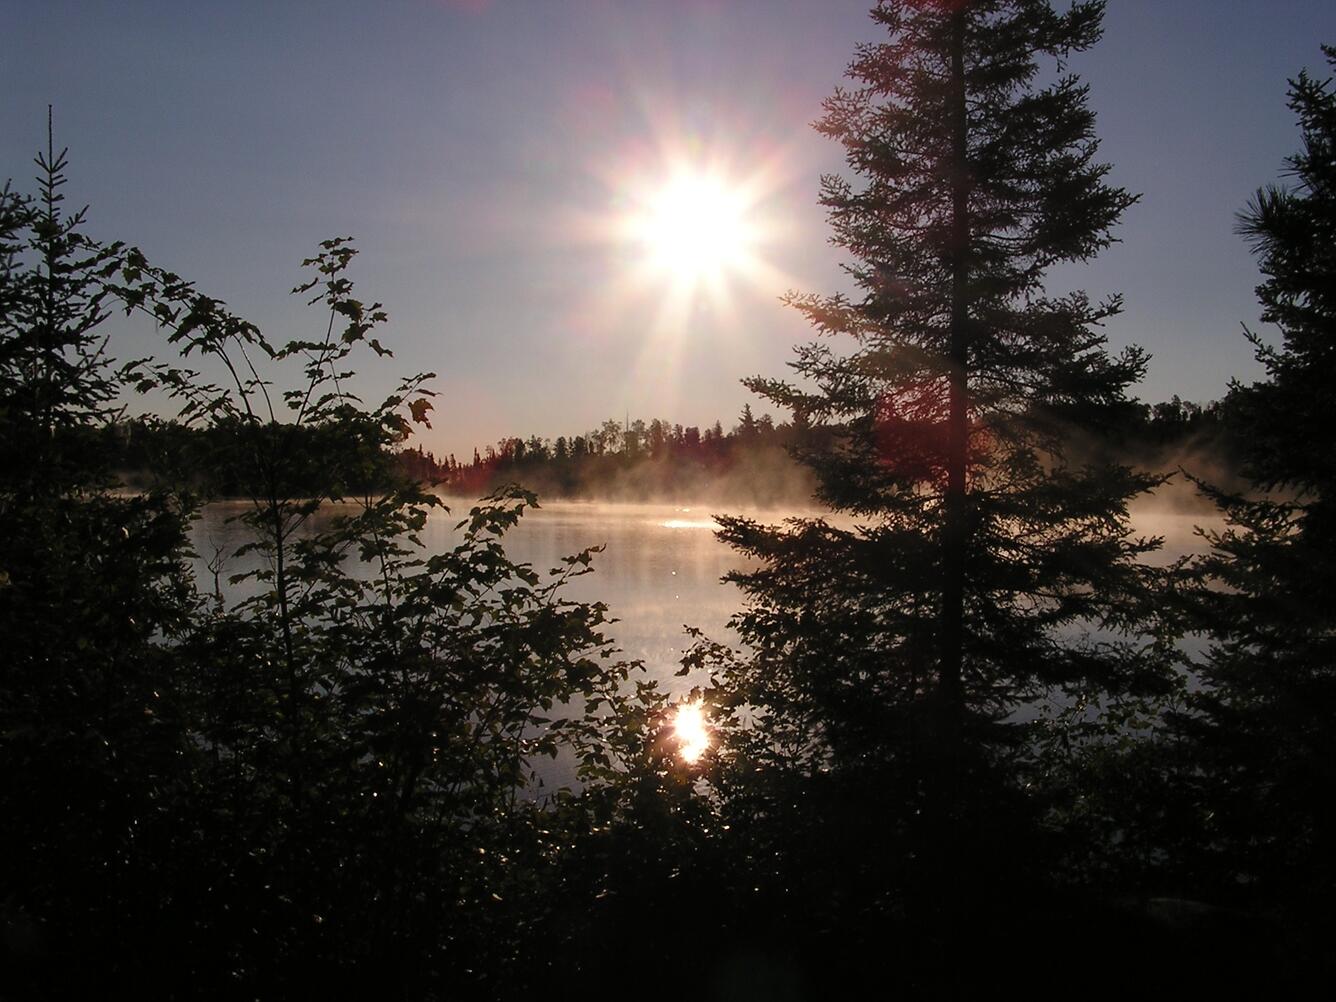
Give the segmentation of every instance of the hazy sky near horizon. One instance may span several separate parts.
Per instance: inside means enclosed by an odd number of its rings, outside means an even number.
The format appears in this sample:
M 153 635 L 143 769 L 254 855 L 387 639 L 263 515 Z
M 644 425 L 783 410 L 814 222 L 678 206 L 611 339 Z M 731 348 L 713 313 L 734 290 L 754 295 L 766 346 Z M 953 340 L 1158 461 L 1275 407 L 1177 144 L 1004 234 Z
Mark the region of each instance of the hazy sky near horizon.
M 416 0 L 292 2 L 5 2 L 0 57 L 0 175 L 31 191 L 31 156 L 45 141 L 47 103 L 55 105 L 56 145 L 70 147 L 69 202 L 90 205 L 89 234 L 139 245 L 152 261 L 184 275 L 280 340 L 324 332 L 322 317 L 286 296 L 319 239 L 352 234 L 361 252 L 353 274 L 363 297 L 383 301 L 392 319 L 383 339 L 397 357 L 366 365 L 365 395 L 385 393 L 395 375 L 431 369 L 439 395 L 427 446 L 460 455 L 507 434 L 578 434 L 615 415 L 728 425 L 751 396 L 737 381 L 746 374 L 783 375 L 793 346 L 810 335 L 798 316 L 778 301 L 785 288 L 825 293 L 845 286 L 817 197 L 819 173 L 843 168 L 839 148 L 810 129 L 859 42 L 878 40 L 864 0 L 567 0 Z M 1092 262 L 1055 273 L 1051 289 L 1124 294 L 1126 312 L 1108 327 L 1115 346 L 1139 342 L 1154 356 L 1141 398 L 1215 399 L 1231 378 L 1258 374 L 1239 323 L 1256 324 L 1256 266 L 1232 225 L 1255 188 L 1278 178 L 1299 134 L 1285 103 L 1286 81 L 1304 67 L 1325 77 L 1320 42 L 1336 43 L 1336 4 L 1322 0 L 1110 0 L 1102 43 L 1070 64 L 1089 83 L 1111 181 L 1143 195 L 1116 232 L 1121 242 Z M 671 309 L 669 281 L 646 277 L 635 247 L 606 233 L 644 186 L 682 162 L 707 164 L 751 192 L 762 268 L 729 276 L 722 291 Z M 142 323 L 116 322 L 112 349 L 125 358 L 163 349 L 159 335 Z

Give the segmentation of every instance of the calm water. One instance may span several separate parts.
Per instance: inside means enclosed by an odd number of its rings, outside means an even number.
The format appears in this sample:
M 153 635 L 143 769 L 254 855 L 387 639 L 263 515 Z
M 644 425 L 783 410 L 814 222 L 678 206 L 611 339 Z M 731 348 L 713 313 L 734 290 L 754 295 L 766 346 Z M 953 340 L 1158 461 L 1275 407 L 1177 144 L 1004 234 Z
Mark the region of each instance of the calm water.
M 694 507 L 576 502 L 546 502 L 541 509 L 530 511 L 505 538 L 509 555 L 541 572 L 559 566 L 560 558 L 590 546 L 605 545 L 605 551 L 595 557 L 595 572 L 570 582 L 567 597 L 606 603 L 618 621 L 608 631 L 628 657 L 643 660 L 652 676 L 663 680 L 670 690 L 684 683 L 673 677 L 686 642 L 684 625 L 697 626 L 717 640 L 734 640 L 725 623 L 740 604 L 740 592 L 719 580 L 729 570 L 744 566 L 739 556 L 715 539 L 710 509 Z M 1202 547 L 1194 526 L 1217 525 L 1219 520 L 1204 514 L 1145 509 L 1134 514 L 1137 532 L 1164 536 L 1166 544 L 1153 560 L 1160 564 Z M 207 508 L 194 533 L 202 585 L 209 585 L 204 563 L 220 546 L 229 551 L 246 540 L 244 528 L 228 519 L 246 508 L 242 503 L 219 503 Z M 450 500 L 451 513 L 434 513 L 423 539 L 433 552 L 454 544 L 454 527 L 467 513 L 472 501 Z M 764 521 L 781 521 L 785 512 L 745 512 Z M 232 558 L 223 574 L 246 569 L 243 563 Z
M 682 681 L 673 677 L 686 643 L 685 626 L 696 626 L 715 639 L 733 638 L 725 623 L 740 602 L 738 589 L 721 582 L 722 575 L 744 563 L 712 535 L 715 525 L 708 510 L 684 506 L 550 502 L 528 513 L 503 537 L 508 555 L 542 573 L 560 567 L 562 557 L 597 545 L 606 549 L 594 557 L 594 573 L 570 580 L 563 593 L 570 599 L 605 602 L 616 621 L 607 631 L 628 658 L 643 660 L 651 676 L 666 681 L 670 690 Z M 200 557 L 196 565 L 202 587 L 212 588 L 212 575 L 206 565 L 219 549 L 228 554 L 249 538 L 245 527 L 231 519 L 249 507 L 245 502 L 227 502 L 207 506 L 192 535 Z M 450 513 L 434 512 L 422 539 L 430 551 L 438 552 L 458 543 L 455 527 L 475 502 L 449 499 Z M 226 558 L 222 577 L 255 567 L 255 559 Z M 785 513 L 764 513 L 764 517 L 782 518 Z

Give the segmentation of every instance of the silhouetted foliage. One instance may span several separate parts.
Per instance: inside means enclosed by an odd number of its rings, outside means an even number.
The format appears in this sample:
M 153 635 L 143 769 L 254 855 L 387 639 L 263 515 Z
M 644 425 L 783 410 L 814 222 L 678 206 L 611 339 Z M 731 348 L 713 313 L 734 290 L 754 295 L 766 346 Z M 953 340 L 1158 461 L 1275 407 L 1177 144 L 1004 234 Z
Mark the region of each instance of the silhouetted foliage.
M 605 422 L 604 431 L 550 441 L 537 437 L 504 439 L 480 453 L 475 449 L 473 462 L 464 466 L 453 461 L 428 467 L 419 456 L 407 456 L 407 463 L 449 494 L 470 494 L 517 482 L 545 497 L 642 501 L 673 499 L 696 503 L 726 499 L 734 503 L 805 506 L 811 502 L 811 478 L 788 456 L 794 433 L 788 425 L 775 426 L 767 414 L 764 420 L 751 419 L 749 409 L 732 432 L 671 424 L 661 419 L 625 423 Z M 605 430 L 614 425 L 619 429 L 615 435 Z
M 798 421 L 777 424 L 765 414 L 746 432 L 744 419 L 729 432 L 702 441 L 700 430 L 655 419 L 622 435 L 633 447 L 609 452 L 589 445 L 593 436 L 507 437 L 462 464 L 451 454 L 441 458 L 422 446 L 396 442 L 381 446 L 349 426 L 290 425 L 285 430 L 293 457 L 322 456 L 329 449 L 361 449 L 366 456 L 361 476 L 343 488 L 352 494 L 389 491 L 400 476 L 453 497 L 480 496 L 515 483 L 546 498 L 629 501 L 671 500 L 808 508 L 813 502 L 814 479 L 790 454 L 806 429 Z M 220 422 L 202 427 L 149 415 L 103 425 L 94 436 L 99 458 L 126 485 L 148 489 L 163 483 L 190 484 L 199 494 L 216 498 L 245 498 L 249 469 L 241 443 L 242 426 Z M 1138 404 L 1123 423 L 1080 428 L 1069 426 L 1062 432 L 1065 453 L 1075 458 L 1098 458 L 1141 469 L 1172 472 L 1185 463 L 1233 476 L 1240 464 L 1221 402 L 1199 404 L 1177 398 L 1151 405 Z M 324 463 L 298 463 L 286 473 L 292 489 L 315 495 L 330 487 Z M 327 440 L 333 435 L 345 437 L 341 445 Z
M 179 792 L 191 785 L 186 761 L 193 751 L 185 717 L 186 665 L 167 651 L 187 631 L 197 605 L 184 565 L 190 500 L 162 492 L 116 497 L 97 443 L 97 427 L 110 418 L 121 382 L 110 370 L 97 329 L 106 315 L 104 279 L 115 257 L 83 237 L 83 214 L 62 211 L 65 154 L 48 150 L 37 158 L 39 195 L 35 202 L 6 188 L 0 199 L 0 533 L 0 749 L 0 929 L 4 988 L 18 996 L 50 994 L 82 963 L 112 978 L 138 963 L 124 952 L 131 923 L 143 923 L 149 938 L 168 897 L 169 835 Z
M 39 157 L 43 198 L 36 203 L 5 191 L 0 217 L 5 470 L 0 485 L 0 632 L 8 656 L 0 686 L 0 814 L 6 872 L 0 891 L 6 992 L 46 997 L 132 992 L 148 997 L 458 997 L 522 993 L 559 961 L 545 946 L 577 933 L 554 924 L 567 908 L 584 913 L 609 882 L 608 871 L 576 858 L 575 843 L 621 817 L 635 783 L 667 771 L 642 738 L 666 712 L 665 699 L 602 636 L 606 607 L 563 599 L 563 584 L 591 570 L 592 550 L 572 555 L 547 574 L 507 558 L 500 539 L 536 500 L 517 488 L 484 499 L 452 530 L 442 501 L 386 463 L 431 408 L 423 376 L 409 378 L 377 408 L 363 409 L 349 386 L 354 351 L 389 352 L 374 336 L 386 315 L 356 298 L 345 272 L 355 252 L 345 238 L 324 242 L 296 291 L 328 311 L 324 337 L 275 346 L 256 328 L 133 249 L 92 244 L 57 209 L 62 157 Z M 196 586 L 186 534 L 198 490 L 242 494 L 243 544 L 227 556 L 238 568 L 211 596 Z M 227 381 L 216 385 L 186 364 L 143 359 L 114 372 L 94 333 L 111 301 L 154 320 L 187 364 L 198 358 Z M 151 490 L 119 497 L 105 469 L 128 429 L 160 449 Z M 133 388 L 177 401 L 180 423 L 113 421 L 112 398 Z M 291 361 L 303 375 L 287 390 L 272 381 Z M 582 783 L 583 794 L 545 787 L 543 776 Z M 560 756 L 566 764 L 546 774 L 537 763 Z M 425 532 L 446 536 L 427 551 Z
M 1202 822 L 1198 851 L 1187 858 L 1208 892 L 1259 907 L 1282 908 L 1288 917 L 1295 960 L 1328 979 L 1332 973 L 1330 899 L 1336 888 L 1331 849 L 1336 839 L 1336 595 L 1331 567 L 1336 560 L 1336 470 L 1329 441 L 1336 414 L 1336 94 L 1331 83 L 1303 72 L 1290 84 L 1289 105 L 1298 118 L 1303 148 L 1287 160 L 1289 184 L 1262 188 L 1239 219 L 1239 230 L 1254 247 L 1264 279 L 1257 289 L 1263 320 L 1279 329 L 1279 346 L 1248 331 L 1268 378 L 1251 385 L 1233 385 L 1226 402 L 1253 486 L 1270 494 L 1248 497 L 1208 488 L 1228 521 L 1225 530 L 1206 534 L 1213 550 L 1197 568 L 1207 583 L 1199 625 L 1213 641 L 1199 671 L 1204 685 L 1179 723 L 1198 746 L 1200 771 L 1189 785 Z M 1325 46 L 1328 63 L 1336 67 L 1336 49 Z
M 1167 690 L 1169 645 L 1154 638 L 1148 603 L 1153 574 L 1137 561 L 1156 544 L 1132 537 L 1126 504 L 1158 481 L 1122 466 L 1068 463 L 1064 453 L 1069 434 L 1136 417 L 1125 390 L 1145 369 L 1139 349 L 1109 355 L 1099 325 L 1119 310 L 1118 300 L 1095 304 L 1080 293 L 1048 298 L 1041 285 L 1049 266 L 1097 254 L 1132 196 L 1105 183 L 1084 86 L 1065 71 L 1065 59 L 1099 39 L 1102 3 L 1078 3 L 1060 14 L 1043 0 L 977 0 L 948 4 L 894 1 L 872 11 L 889 40 L 860 47 L 848 73 L 855 85 L 828 98 L 818 130 L 842 143 L 855 178 L 824 177 L 821 196 L 859 295 L 790 297 L 822 336 L 850 342 L 846 354 L 825 340 L 798 349 L 797 384 L 757 377 L 746 383 L 808 427 L 795 452 L 817 474 L 820 498 L 855 524 L 801 518 L 775 528 L 744 518 L 725 519 L 721 537 L 762 566 L 733 576 L 748 598 L 735 625 L 753 652 L 743 659 L 700 651 L 727 741 L 710 773 L 730 825 L 750 831 L 756 860 L 795 922 L 863 949 L 903 935 L 905 978 L 946 985 L 960 973 L 962 940 L 978 950 L 1014 916 L 1014 893 L 1043 894 L 1045 826 L 1061 824 L 1061 806 L 1045 799 L 1046 756 L 1117 729 L 1112 705 Z M 1059 72 L 1040 77 L 1044 56 Z

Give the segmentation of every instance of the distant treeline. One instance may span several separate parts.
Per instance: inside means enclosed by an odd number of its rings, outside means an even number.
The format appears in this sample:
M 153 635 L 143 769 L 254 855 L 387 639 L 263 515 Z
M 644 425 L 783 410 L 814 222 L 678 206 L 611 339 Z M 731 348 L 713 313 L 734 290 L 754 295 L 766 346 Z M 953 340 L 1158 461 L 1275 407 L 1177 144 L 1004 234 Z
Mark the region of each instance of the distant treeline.
M 726 431 L 719 420 L 704 429 L 660 419 L 617 421 L 610 418 L 598 428 L 575 436 L 504 438 L 495 445 L 473 450 L 471 461 L 463 465 L 452 455 L 441 461 L 419 447 L 399 454 L 404 471 L 423 481 L 436 483 L 451 493 L 478 495 L 515 481 L 543 496 L 635 500 L 663 497 L 709 498 L 759 504 L 776 504 L 807 500 L 811 493 L 811 480 L 789 457 L 789 450 L 806 429 L 802 424 L 775 423 L 769 415 L 754 416 L 749 405 L 744 407 L 737 424 Z
M 398 467 L 406 461 L 385 446 L 379 427 L 349 412 L 324 421 L 301 424 L 220 419 L 202 427 L 154 417 L 140 417 L 112 422 L 96 429 L 73 429 L 67 434 L 84 436 L 127 487 L 145 489 L 161 484 L 190 484 L 202 497 L 254 497 L 257 489 L 270 496 L 360 496 L 382 493 L 393 484 Z M 272 468 L 256 468 L 256 450 L 278 450 L 286 459 Z M 334 454 L 347 459 L 335 469 L 326 458 Z
M 810 474 L 789 455 L 802 438 L 821 432 L 803 420 L 776 423 L 769 415 L 755 416 L 747 404 L 730 430 L 717 420 L 703 429 L 661 419 L 620 421 L 612 419 L 581 435 L 506 437 L 495 444 L 475 449 L 467 463 L 450 454 L 441 459 L 421 445 L 390 451 L 375 444 L 375 429 L 367 428 L 361 436 L 346 422 L 321 426 L 217 424 L 202 429 L 155 418 L 126 419 L 100 429 L 98 448 L 108 450 L 126 482 L 141 487 L 163 478 L 179 483 L 187 470 L 203 494 L 228 497 L 245 496 L 254 480 L 245 436 L 275 435 L 310 439 L 306 448 L 294 440 L 288 455 L 326 456 L 331 448 L 359 456 L 358 476 L 343 484 L 329 485 L 324 464 L 298 465 L 281 472 L 285 490 L 316 493 L 331 489 L 351 494 L 381 491 L 398 475 L 460 496 L 480 496 L 506 484 L 518 483 L 544 497 L 641 501 L 656 498 L 706 499 L 763 505 L 804 503 L 812 497 Z M 1069 447 L 1113 454 L 1139 468 L 1171 470 L 1182 464 L 1209 467 L 1213 474 L 1227 476 L 1234 468 L 1229 411 L 1222 402 L 1194 403 L 1174 396 L 1167 402 L 1134 405 L 1123 424 L 1102 430 L 1101 438 L 1068 443 Z

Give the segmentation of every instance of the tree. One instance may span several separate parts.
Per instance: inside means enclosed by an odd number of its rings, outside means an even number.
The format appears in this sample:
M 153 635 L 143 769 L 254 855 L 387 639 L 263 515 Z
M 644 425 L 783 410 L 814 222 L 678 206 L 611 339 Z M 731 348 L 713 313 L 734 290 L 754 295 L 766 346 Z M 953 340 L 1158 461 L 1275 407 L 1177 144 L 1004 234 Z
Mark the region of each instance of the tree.
M 73 483 L 95 483 L 104 472 L 99 470 L 98 456 L 79 432 L 111 417 L 118 385 L 96 330 L 107 315 L 97 273 L 108 264 L 108 255 L 85 239 L 81 231 L 87 209 L 70 214 L 63 211 L 67 151 L 55 152 L 49 125 L 47 151 L 35 157 L 39 195 L 35 202 L 17 195 L 7 184 L 0 195 L 3 235 L 0 239 L 3 350 L 0 354 L 0 392 L 4 393 L 3 440 L 8 447 L 0 457 L 8 476 L 29 477 L 28 491 L 60 492 Z
M 253 565 L 231 579 L 244 589 L 191 623 L 178 652 L 197 680 L 191 739 L 198 752 L 190 787 L 173 806 L 188 822 L 175 832 L 176 890 L 174 973 L 232 989 L 229 994 L 306 995 L 316 986 L 400 995 L 495 994 L 503 982 L 534 976 L 531 967 L 508 962 L 533 951 L 532 931 L 549 915 L 564 851 L 591 820 L 571 791 L 543 800 L 536 761 L 563 753 L 601 806 L 623 775 L 613 760 L 626 745 L 624 716 L 661 703 L 652 683 L 629 684 L 640 664 L 621 660 L 602 633 L 607 607 L 565 599 L 565 583 L 590 571 L 592 550 L 566 557 L 546 575 L 506 557 L 501 538 L 537 500 L 516 487 L 485 498 L 454 526 L 454 540 L 429 552 L 423 540 L 430 521 L 448 516 L 443 501 L 416 482 L 388 476 L 380 461 L 419 424 L 429 425 L 429 374 L 409 377 L 378 406 L 364 410 L 354 395 L 349 368 L 355 350 L 389 354 L 374 335 L 387 318 L 379 303 L 362 303 L 345 273 L 356 251 L 342 238 L 323 242 L 297 292 L 325 309 L 322 337 L 273 346 L 262 332 L 134 250 L 119 251 L 114 291 L 130 311 L 147 310 L 185 357 L 210 356 L 234 381 L 220 388 L 180 365 L 148 361 L 127 367 L 142 389 L 161 389 L 180 402 L 185 420 L 229 427 L 244 461 L 249 504 L 237 517 L 251 537 L 232 555 Z M 256 366 L 298 362 L 303 376 L 278 397 Z M 546 444 L 512 437 L 500 443 L 503 460 L 517 463 Z M 563 892 L 592 899 L 594 892 L 569 879 Z
M 188 783 L 186 762 L 193 747 L 183 724 L 186 666 L 168 655 L 196 610 L 197 598 L 184 565 L 189 549 L 185 529 L 194 507 L 188 495 L 155 490 L 128 496 L 117 493 L 97 435 L 117 413 L 114 397 L 126 388 L 111 366 L 100 325 L 106 316 L 104 278 L 115 257 L 83 234 L 84 212 L 63 212 L 66 154 L 56 152 L 48 134 L 47 152 L 36 157 L 38 197 L 30 200 L 6 187 L 0 195 L 0 523 L 0 644 L 5 652 L 0 682 L 0 852 L 6 863 L 0 908 L 6 981 L 17 994 L 38 994 L 29 978 L 53 988 L 83 964 L 110 974 L 135 963 L 122 948 L 162 911 L 163 827 L 167 798 Z
M 749 402 L 744 406 L 739 418 L 739 423 L 734 432 L 735 435 L 748 440 L 755 437 L 757 428 L 757 423 L 752 413 Z
M 632 459 L 637 458 L 645 448 L 647 437 L 647 430 L 645 422 L 640 418 L 629 424 L 623 434 L 624 444 L 623 451 Z
M 1279 346 L 1247 330 L 1267 377 L 1251 385 L 1233 384 L 1224 404 L 1254 487 L 1264 494 L 1247 497 L 1211 490 L 1228 522 L 1225 530 L 1206 534 L 1214 549 L 1199 569 L 1210 588 L 1201 595 L 1204 628 L 1214 641 L 1199 670 L 1205 686 L 1180 724 L 1202 754 L 1201 816 L 1209 819 L 1205 881 L 1212 892 L 1239 895 L 1290 911 L 1315 957 L 1323 957 L 1332 930 L 1327 903 L 1336 883 L 1330 848 L 1336 841 L 1336 815 L 1331 794 L 1336 787 L 1336 593 L 1331 568 L 1336 558 L 1336 465 L 1328 441 L 1336 410 L 1336 209 L 1336 96 L 1331 81 L 1303 73 L 1290 82 L 1289 105 L 1298 118 L 1303 148 L 1286 161 L 1291 183 L 1262 188 L 1239 219 L 1239 232 L 1251 242 L 1265 280 L 1257 288 L 1263 321 L 1279 328 Z M 1323 46 L 1329 64 L 1336 67 L 1336 48 Z
M 624 443 L 624 433 L 622 423 L 614 419 L 606 419 L 599 428 L 588 436 L 599 443 L 598 451 L 603 454 L 617 453 Z
M 1132 537 L 1127 502 L 1157 481 L 1113 464 L 1069 464 L 1062 449 L 1070 427 L 1115 422 L 1133 411 L 1125 391 L 1145 369 L 1140 349 L 1110 354 L 1100 324 L 1120 310 L 1118 298 L 1096 304 L 1082 293 L 1047 296 L 1042 284 L 1051 265 L 1088 259 L 1111 242 L 1110 230 L 1136 197 L 1106 183 L 1085 86 L 1066 71 L 1066 59 L 1099 39 L 1103 3 L 1079 1 L 1060 14 L 1045 0 L 884 0 L 871 13 L 889 40 L 860 46 L 848 72 L 855 85 L 829 97 L 817 129 L 842 144 L 855 181 L 831 175 L 821 181 L 835 242 L 850 253 L 855 295 L 789 297 L 822 336 L 851 343 L 844 355 L 827 341 L 801 346 L 793 363 L 798 382 L 753 377 L 746 385 L 796 417 L 798 458 L 816 471 L 820 499 L 849 520 L 797 519 L 777 528 L 739 517 L 722 519 L 722 538 L 761 564 L 733 576 L 748 598 L 736 625 L 753 654 L 716 663 L 715 702 L 726 741 L 713 777 L 730 808 L 775 839 L 757 851 L 794 852 L 805 828 L 817 867 L 846 898 L 826 902 L 832 914 L 885 917 L 908 901 L 922 919 L 960 911 L 952 898 L 972 882 L 977 905 L 1032 840 L 1023 821 L 1040 810 L 1034 765 L 1052 722 L 1034 711 L 1049 702 L 1068 710 L 1064 739 L 1102 725 L 1086 711 L 1105 700 L 1163 687 L 1159 646 L 1139 639 L 1148 574 L 1136 560 L 1155 543 Z M 1007 817 L 1019 818 L 1015 839 L 1007 839 Z
M 662 459 L 669 441 L 670 426 L 666 422 L 656 418 L 651 421 L 648 426 L 646 440 L 646 448 L 654 459 Z

